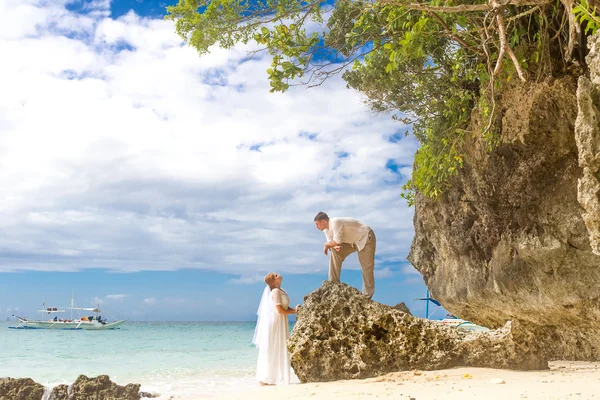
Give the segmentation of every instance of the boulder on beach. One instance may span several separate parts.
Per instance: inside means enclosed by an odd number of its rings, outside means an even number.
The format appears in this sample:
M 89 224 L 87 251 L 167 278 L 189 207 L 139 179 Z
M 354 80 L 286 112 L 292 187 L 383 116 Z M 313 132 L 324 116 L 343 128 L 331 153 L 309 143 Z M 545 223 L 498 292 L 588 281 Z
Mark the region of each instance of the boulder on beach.
M 397 371 L 418 369 L 423 370 L 443 369 L 458 366 L 470 366 L 527 370 L 548 368 L 548 361 L 533 343 L 515 333 L 515 325 L 510 322 L 500 329 L 486 332 L 472 332 L 445 326 L 439 322 L 415 317 L 398 309 L 372 301 L 364 296 L 356 289 L 345 284 L 325 281 L 322 286 L 306 297 L 288 343 L 292 366 L 301 382 L 333 381 L 343 379 L 369 378 Z M 529 347 L 521 344 L 530 343 Z

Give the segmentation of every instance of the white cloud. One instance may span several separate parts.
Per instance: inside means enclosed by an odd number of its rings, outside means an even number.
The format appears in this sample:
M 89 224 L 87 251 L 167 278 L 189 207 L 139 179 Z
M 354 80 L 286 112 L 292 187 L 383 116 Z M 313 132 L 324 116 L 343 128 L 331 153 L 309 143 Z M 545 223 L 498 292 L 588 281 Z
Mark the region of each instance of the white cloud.
M 157 299 L 153 297 L 151 298 L 146 298 L 142 301 L 144 301 L 144 303 L 149 304 L 151 305 L 156 304 L 157 300 Z
M 86 16 L 67 11 L 64 1 L 51 2 L 7 0 L 0 5 L 0 46 L 3 52 L 0 75 L 0 186 L 11 189 L 0 193 L 0 271 L 30 270 L 71 271 L 87 268 L 105 268 L 117 271 L 164 270 L 199 268 L 241 275 L 231 283 L 253 283 L 270 271 L 301 273 L 327 271 L 327 262 L 320 252 L 324 236 L 313 227 L 313 215 L 322 210 L 333 216 L 353 216 L 373 227 L 377 236 L 377 258 L 384 262 L 404 261 L 412 238 L 412 212 L 399 197 L 403 177 L 393 173 L 385 166 L 390 159 L 408 173 L 417 144 L 414 139 L 388 140 L 401 127 L 387 116 L 374 116 L 363 103 L 363 99 L 337 78 L 316 89 L 295 88 L 284 94 L 270 94 L 265 71 L 271 62 L 266 58 L 246 59 L 246 50 L 240 46 L 228 51 L 216 49 L 203 58 L 179 41 L 170 22 L 141 18 L 132 12 L 116 20 L 107 17 L 107 1 L 97 1 Z
M 253 284 L 259 282 L 264 282 L 264 279 L 267 274 L 267 273 L 263 274 L 257 274 L 242 276 L 235 278 L 229 280 L 228 283 L 235 284 Z
M 224 300 L 220 298 L 216 298 L 215 301 L 216 304 L 219 305 L 224 304 Z
M 94 297 L 92 301 L 92 304 L 98 305 L 102 305 L 104 302 L 104 300 L 103 299 L 98 297 Z
M 378 270 L 376 269 L 374 272 L 374 276 L 377 278 L 387 278 L 393 276 L 394 274 L 390 268 L 388 267 L 383 268 Z
M 130 296 L 126 294 L 110 294 L 105 296 L 107 297 L 105 298 L 113 300 L 118 300 L 122 301 L 125 298 Z

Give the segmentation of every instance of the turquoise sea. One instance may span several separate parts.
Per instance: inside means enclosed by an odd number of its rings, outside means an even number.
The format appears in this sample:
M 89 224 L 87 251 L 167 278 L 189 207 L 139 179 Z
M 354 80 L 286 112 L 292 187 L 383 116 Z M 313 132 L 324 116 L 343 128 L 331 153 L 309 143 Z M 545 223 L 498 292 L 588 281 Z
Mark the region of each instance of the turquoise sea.
M 16 322 L 0 322 L 0 377 L 29 377 L 47 386 L 73 382 L 79 374 L 94 376 L 105 373 L 117 384 L 140 383 L 144 391 L 160 393 L 162 399 L 208 398 L 230 391 L 242 391 L 257 387 L 254 376 L 258 350 L 251 344 L 255 322 L 128 322 L 119 329 L 110 331 L 14 330 L 7 327 L 16 326 Z

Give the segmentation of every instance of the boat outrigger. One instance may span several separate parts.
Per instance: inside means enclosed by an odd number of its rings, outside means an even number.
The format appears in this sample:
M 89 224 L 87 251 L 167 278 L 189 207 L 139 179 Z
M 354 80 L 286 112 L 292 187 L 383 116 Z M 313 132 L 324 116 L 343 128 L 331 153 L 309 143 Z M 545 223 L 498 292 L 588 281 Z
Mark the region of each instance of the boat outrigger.
M 444 318 L 440 320 L 433 320 L 440 323 L 443 324 L 441 325 L 472 331 L 489 331 L 489 329 L 485 327 L 477 325 L 469 321 L 459 318 L 451 314 L 447 314 L 447 318 Z M 426 301 L 426 319 L 431 319 L 433 313 L 429 314 L 429 302 L 435 305 L 440 309 L 443 309 L 441 303 L 430 296 L 429 290 L 426 291 L 426 297 L 422 298 L 418 298 L 414 300 L 421 300 Z
M 8 327 L 14 329 L 48 329 L 71 330 L 107 330 L 114 329 L 126 322 L 128 320 L 122 320 L 109 322 L 100 315 L 101 311 L 98 307 L 92 308 L 83 308 L 75 307 L 74 299 L 72 296 L 71 303 L 71 307 L 64 307 L 64 309 L 53 307 L 46 307 L 44 302 L 42 309 L 37 311 L 43 316 L 39 320 L 29 319 L 13 315 L 19 321 L 19 325 L 15 327 Z M 96 314 L 77 318 L 73 318 L 73 311 L 75 310 L 79 312 L 84 311 Z M 67 309 L 71 311 L 71 318 L 59 318 L 58 314 L 65 313 Z M 44 319 L 45 314 L 57 314 L 52 318 L 48 320 Z

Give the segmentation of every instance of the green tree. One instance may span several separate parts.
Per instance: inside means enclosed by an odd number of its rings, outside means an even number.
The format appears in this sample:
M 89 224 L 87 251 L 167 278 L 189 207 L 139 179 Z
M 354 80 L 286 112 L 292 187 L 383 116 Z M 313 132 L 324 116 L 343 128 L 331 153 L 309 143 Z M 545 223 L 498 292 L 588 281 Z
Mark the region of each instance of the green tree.
M 214 44 L 228 49 L 238 43 L 255 42 L 272 57 L 272 65 L 267 71 L 272 91 L 285 91 L 292 85 L 318 86 L 331 76 L 341 73 L 348 86 L 364 93 L 373 110 L 395 113 L 393 117 L 409 125 L 422 146 L 415 156 L 414 172 L 403 196 L 412 202 L 414 189 L 434 199 L 441 194 L 462 165 L 462 149 L 465 135 L 482 135 L 492 147 L 496 140 L 494 127 L 496 99 L 506 83 L 516 79 L 523 81 L 564 74 L 580 44 L 580 27 L 573 10 L 578 11 L 581 20 L 593 31 L 596 21 L 593 7 L 586 3 L 576 3 L 572 0 L 477 0 L 469 2 L 462 0 L 436 0 L 421 2 L 402 0 L 378 0 L 369 2 L 352 0 L 316 1 L 292 0 L 179 0 L 178 4 L 167 8 L 167 18 L 175 21 L 177 33 L 202 55 Z M 489 121 L 480 132 L 467 131 L 473 109 Z

